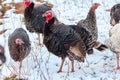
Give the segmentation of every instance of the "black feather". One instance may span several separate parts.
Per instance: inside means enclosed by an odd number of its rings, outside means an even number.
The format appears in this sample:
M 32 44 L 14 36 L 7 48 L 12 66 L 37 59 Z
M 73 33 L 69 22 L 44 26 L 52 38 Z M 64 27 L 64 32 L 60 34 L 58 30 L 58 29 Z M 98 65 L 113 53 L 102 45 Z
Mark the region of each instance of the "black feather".
M 56 55 L 57 56 L 61 57 L 64 56 L 64 57 L 68 56 L 68 55 L 67 51 L 69 51 L 71 45 L 72 46 L 74 47 L 77 43 L 82 43 L 80 44 L 79 44 L 79 48 L 81 48 L 80 50 L 83 56 L 84 55 L 86 54 L 86 48 L 82 39 L 80 38 L 82 37 L 71 28 L 70 29 L 69 25 L 61 24 L 51 24 L 55 21 L 54 20 L 53 18 L 50 22 L 51 23 L 46 24 L 44 31 L 44 39 L 43 41 L 49 52 L 50 52 Z M 79 59 L 78 61 L 80 61 Z M 80 57 L 79 58 L 80 60 Z
M 100 51 L 104 51 L 105 49 L 109 49 L 108 48 L 106 45 L 102 44 L 100 46 L 96 48 L 96 49 Z
M 110 15 L 111 17 L 115 14 L 113 13 L 120 9 L 120 3 L 116 4 L 111 8 Z
M 119 4 L 115 4 L 111 9 L 110 14 L 111 19 L 110 20 L 110 24 L 113 26 L 118 23 L 119 23 L 120 19 L 120 2 Z M 116 22 L 113 22 L 113 18 L 114 20 Z
M 5 64 L 6 60 L 5 54 L 4 47 L 0 45 L 0 60 L 1 60 L 3 64 L 4 62 Z
M 39 6 L 35 7 L 34 8 L 34 3 L 31 3 L 30 6 L 25 8 L 24 15 L 25 19 L 25 23 L 27 30 L 31 31 L 29 32 L 34 32 L 43 33 L 43 29 L 45 28 L 43 28 L 45 25 L 45 18 L 43 17 L 42 16 L 43 13 L 49 10 L 51 10 L 51 7 L 47 6 L 43 4 Z
M 114 21 L 115 19 L 116 24 L 120 22 L 120 9 L 119 9 L 115 11 L 113 15 Z
M 92 36 L 89 31 L 88 31 L 82 27 L 80 26 L 76 26 L 70 25 L 70 27 L 76 31 L 81 37 L 84 42 L 85 46 L 86 46 L 86 50 L 88 54 L 92 54 L 93 53 L 93 49 L 94 41 L 92 40 Z

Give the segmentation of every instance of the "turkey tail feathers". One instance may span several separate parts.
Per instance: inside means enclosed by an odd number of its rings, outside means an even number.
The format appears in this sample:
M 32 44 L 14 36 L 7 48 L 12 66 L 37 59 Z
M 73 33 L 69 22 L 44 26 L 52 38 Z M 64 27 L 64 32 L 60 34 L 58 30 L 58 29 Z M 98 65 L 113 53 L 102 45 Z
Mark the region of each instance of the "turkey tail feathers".
M 104 51 L 104 50 L 108 49 L 107 45 L 103 44 L 99 42 L 96 42 L 95 46 L 93 47 L 96 49 L 100 51 Z
M 74 54 L 76 53 L 74 53 L 70 50 L 67 51 L 69 59 L 72 60 L 76 60 L 80 62 L 84 62 L 84 57 L 80 57 L 76 55 Z

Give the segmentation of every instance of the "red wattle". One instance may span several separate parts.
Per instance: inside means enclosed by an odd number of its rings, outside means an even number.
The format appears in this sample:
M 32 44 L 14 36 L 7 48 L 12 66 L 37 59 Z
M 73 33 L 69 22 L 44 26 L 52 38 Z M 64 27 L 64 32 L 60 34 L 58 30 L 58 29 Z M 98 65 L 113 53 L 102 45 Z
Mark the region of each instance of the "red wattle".
M 53 12 L 50 10 L 49 9 L 46 19 L 46 23 L 50 22 L 48 21 L 51 20 L 53 17 Z
M 26 7 L 29 7 L 30 3 L 29 1 L 26 1 L 25 4 Z
M 92 7 L 94 11 L 96 10 L 98 6 L 94 6 Z

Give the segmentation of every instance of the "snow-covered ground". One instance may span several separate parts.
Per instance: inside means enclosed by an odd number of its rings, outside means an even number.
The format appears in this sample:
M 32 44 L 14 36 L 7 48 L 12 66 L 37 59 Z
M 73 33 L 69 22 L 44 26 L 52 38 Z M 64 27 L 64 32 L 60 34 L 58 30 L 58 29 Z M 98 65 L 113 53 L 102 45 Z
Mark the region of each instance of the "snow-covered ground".
M 37 36 L 35 33 L 31 33 L 26 30 L 29 35 L 32 46 L 32 49 L 30 55 L 23 60 L 23 63 L 20 76 L 28 80 L 120 80 L 120 71 L 115 70 L 116 61 L 115 56 L 110 50 L 107 50 L 103 52 L 100 52 L 96 50 L 94 50 L 94 54 L 90 55 L 89 54 L 86 58 L 86 60 L 84 63 L 80 63 L 76 61 L 75 62 L 75 72 L 70 73 L 70 63 L 68 58 L 67 57 L 63 68 L 63 72 L 59 73 L 57 73 L 57 71 L 60 65 L 61 61 L 61 59 L 48 52 L 46 48 L 44 47 L 41 48 L 41 47 L 37 45 Z M 109 37 L 108 34 L 109 30 L 111 27 L 111 25 L 109 23 L 110 17 L 109 12 L 104 11 L 109 8 L 110 8 L 117 3 L 120 3 L 120 1 L 118 0 L 46 0 L 50 2 L 55 5 L 54 6 L 53 9 L 59 21 L 66 24 L 75 24 L 80 20 L 85 18 L 88 13 L 90 6 L 91 8 L 92 3 L 97 2 L 101 4 L 101 6 L 96 10 L 97 24 L 99 33 L 99 37 L 98 40 L 104 43 L 105 40 Z M 3 35 L 0 35 L 0 44 L 4 46 L 5 48 L 5 54 L 7 58 L 7 62 L 4 64 L 0 73 L 0 80 L 3 80 L 3 78 L 8 77 L 14 74 L 20 75 L 19 74 L 19 63 L 12 60 L 9 54 L 8 45 L 8 37 L 16 28 L 21 27 L 25 29 L 26 29 L 24 24 L 22 21 L 21 23 L 23 15 L 20 15 L 12 13 L 12 9 L 5 14 L 10 17 L 9 18 L 3 19 L 0 20 L 1 21 L 3 22 L 3 25 L 0 25 L 0 30 L 9 28 L 8 32 L 7 30 Z M 17 1 L 21 1 L 19 0 L 14 0 Z M 68 65 L 69 63 L 69 67 Z

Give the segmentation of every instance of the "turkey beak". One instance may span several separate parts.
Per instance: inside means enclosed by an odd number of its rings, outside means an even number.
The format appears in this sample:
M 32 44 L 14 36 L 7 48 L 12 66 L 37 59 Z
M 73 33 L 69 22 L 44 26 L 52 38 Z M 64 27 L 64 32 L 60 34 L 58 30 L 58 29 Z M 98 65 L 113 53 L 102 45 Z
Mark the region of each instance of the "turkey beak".
M 25 44 L 24 43 L 22 40 L 17 44 L 21 45 Z
M 22 44 L 25 44 L 23 43 L 25 42 L 21 41 Z
M 16 39 L 15 43 L 19 45 L 25 44 L 24 43 L 24 41 L 20 39 Z
M 24 44 L 24 43 L 21 39 L 20 44 L 20 45 Z
M 113 27 L 116 23 L 114 18 L 113 18 L 110 19 L 110 23 Z
M 42 14 L 42 17 L 46 17 L 49 13 L 51 13 L 53 17 L 54 15 L 54 14 L 52 10 L 49 10 Z
M 42 17 L 46 17 L 46 13 L 44 13 L 43 12 Z

